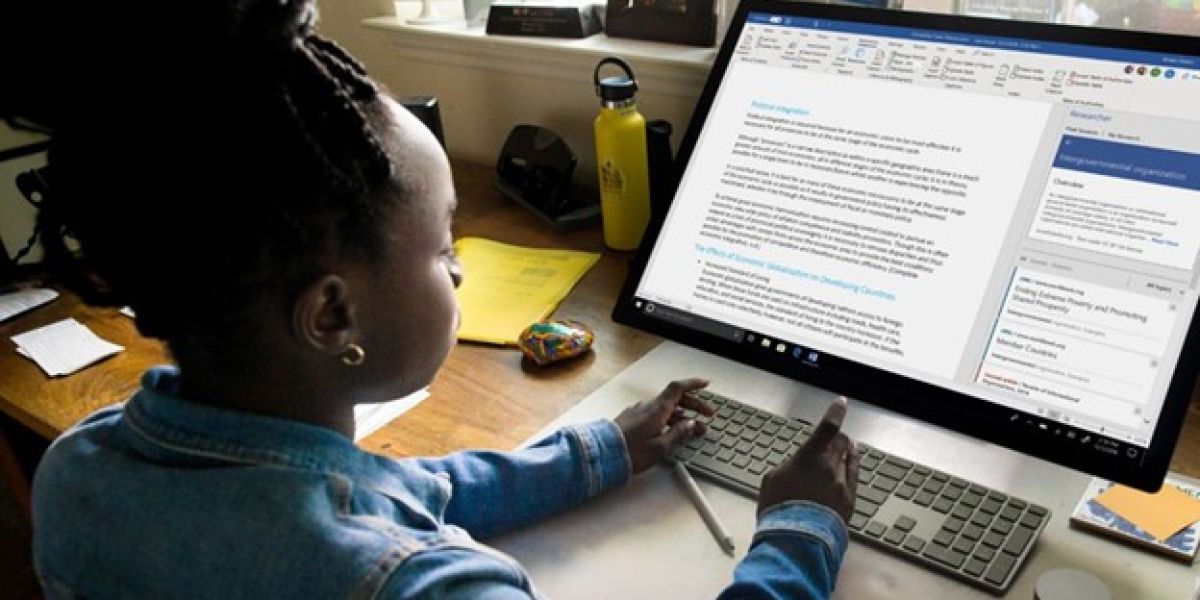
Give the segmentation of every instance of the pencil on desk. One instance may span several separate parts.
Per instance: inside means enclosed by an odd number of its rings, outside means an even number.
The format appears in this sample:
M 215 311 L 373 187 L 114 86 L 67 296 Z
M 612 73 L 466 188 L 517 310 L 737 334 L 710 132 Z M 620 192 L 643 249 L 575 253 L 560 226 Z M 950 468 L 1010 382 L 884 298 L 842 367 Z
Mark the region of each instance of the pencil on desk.
M 732 539 L 682 461 L 674 461 L 674 467 L 675 473 L 685 489 L 687 494 L 723 550 L 732 557 L 735 548 Z

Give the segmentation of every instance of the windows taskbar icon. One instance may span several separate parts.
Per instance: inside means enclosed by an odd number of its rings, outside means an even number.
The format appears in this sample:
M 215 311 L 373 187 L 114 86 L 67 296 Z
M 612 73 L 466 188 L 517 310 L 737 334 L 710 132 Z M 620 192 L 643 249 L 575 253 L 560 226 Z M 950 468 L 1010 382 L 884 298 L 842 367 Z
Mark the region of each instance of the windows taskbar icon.
M 780 340 L 763 334 L 750 331 L 744 331 L 741 336 L 741 341 L 764 352 L 769 352 L 774 355 L 788 357 L 792 360 L 796 360 L 810 367 L 818 367 L 821 360 L 820 354 L 817 350 L 808 349 L 800 345 Z

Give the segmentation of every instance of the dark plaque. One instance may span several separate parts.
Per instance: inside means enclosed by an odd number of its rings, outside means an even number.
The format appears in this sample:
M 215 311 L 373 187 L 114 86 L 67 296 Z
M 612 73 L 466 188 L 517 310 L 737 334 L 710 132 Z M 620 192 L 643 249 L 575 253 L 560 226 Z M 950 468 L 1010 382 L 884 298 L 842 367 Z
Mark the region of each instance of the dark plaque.
M 487 22 L 486 33 L 491 34 L 578 38 L 588 37 L 600 31 L 600 25 L 591 6 L 540 4 L 519 4 L 499 2 L 491 5 Z

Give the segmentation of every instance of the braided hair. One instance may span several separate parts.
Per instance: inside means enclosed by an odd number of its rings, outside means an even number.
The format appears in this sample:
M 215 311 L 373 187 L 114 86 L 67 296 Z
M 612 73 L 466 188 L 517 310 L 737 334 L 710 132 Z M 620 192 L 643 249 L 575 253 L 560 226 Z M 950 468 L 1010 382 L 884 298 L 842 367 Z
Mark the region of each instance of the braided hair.
M 242 336 L 253 319 L 243 318 L 272 286 L 288 298 L 318 273 L 330 255 L 378 263 L 383 257 L 390 206 L 411 193 L 396 181 L 388 144 L 392 123 L 381 91 L 358 62 L 336 44 L 313 33 L 316 12 L 311 0 L 204 0 L 185 4 L 188 14 L 157 33 L 131 26 L 116 34 L 113 25 L 94 38 L 88 88 L 78 103 L 63 102 L 48 161 L 50 188 L 39 215 L 47 264 L 90 304 L 133 307 L 141 334 L 166 340 L 178 356 L 181 347 L 218 348 L 230 341 L 217 338 L 232 327 Z M 155 53 L 168 53 L 173 60 L 162 64 Z M 154 15 L 172 7 L 154 2 Z

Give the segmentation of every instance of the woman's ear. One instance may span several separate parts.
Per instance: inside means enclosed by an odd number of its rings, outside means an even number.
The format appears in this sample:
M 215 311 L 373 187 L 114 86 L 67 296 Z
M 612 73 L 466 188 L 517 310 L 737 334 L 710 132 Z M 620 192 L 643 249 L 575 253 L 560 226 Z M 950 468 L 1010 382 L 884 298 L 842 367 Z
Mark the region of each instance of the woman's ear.
M 296 295 L 292 309 L 292 324 L 293 334 L 303 345 L 334 356 L 343 351 L 349 343 L 358 338 L 358 323 L 348 284 L 341 276 L 334 274 L 325 274 L 312 281 Z

